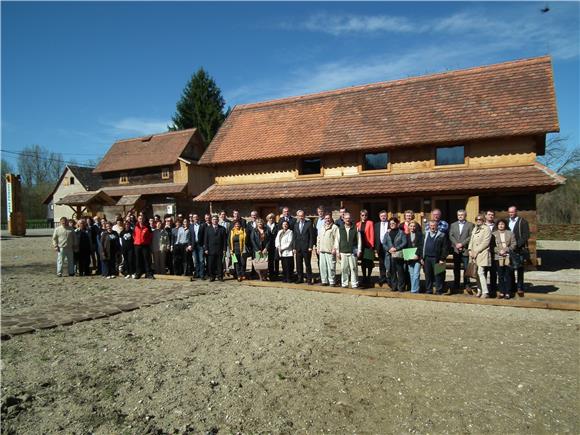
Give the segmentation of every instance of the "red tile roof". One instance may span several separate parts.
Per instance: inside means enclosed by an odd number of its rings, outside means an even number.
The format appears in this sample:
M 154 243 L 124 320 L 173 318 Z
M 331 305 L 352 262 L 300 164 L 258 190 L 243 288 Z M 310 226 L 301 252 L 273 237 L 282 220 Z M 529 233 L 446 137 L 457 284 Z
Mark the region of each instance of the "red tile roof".
M 94 170 L 95 173 L 101 173 L 127 170 L 132 169 L 171 165 L 175 164 L 190 142 L 198 142 L 202 144 L 204 142 L 196 128 L 178 131 L 163 133 L 135 138 L 116 141 Z
M 348 150 L 366 150 L 507 136 L 540 134 L 559 131 L 551 62 L 548 56 L 426 76 L 373 84 L 253 104 L 236 106 L 226 120 L 200 160 L 200 164 L 217 164 L 298 156 L 317 155 Z
M 525 166 L 484 169 L 439 170 L 422 173 L 377 175 L 373 176 L 330 177 L 317 179 L 282 182 L 272 182 L 249 184 L 213 185 L 196 197 L 193 201 L 230 201 L 253 200 L 272 200 L 300 198 L 332 197 L 436 193 L 493 191 L 515 189 L 524 187 L 530 191 L 541 192 L 552 190 L 565 182 L 566 179 L 540 164 Z

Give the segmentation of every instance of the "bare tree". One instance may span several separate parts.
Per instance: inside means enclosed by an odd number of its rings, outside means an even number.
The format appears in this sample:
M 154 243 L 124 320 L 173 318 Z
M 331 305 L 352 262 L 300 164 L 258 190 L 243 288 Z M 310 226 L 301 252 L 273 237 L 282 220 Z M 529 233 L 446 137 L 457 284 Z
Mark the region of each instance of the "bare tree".
M 559 173 L 571 172 L 580 168 L 580 148 L 578 145 L 571 147 L 567 145 L 569 138 L 558 135 L 549 139 L 546 144 L 545 155 L 538 158 L 539 162 Z
M 18 169 L 23 181 L 23 184 L 27 186 L 40 185 L 48 183 L 54 183 L 59 177 L 64 169 L 65 164 L 61 154 L 52 152 L 38 145 L 32 145 L 23 149 L 20 154 L 18 160 Z

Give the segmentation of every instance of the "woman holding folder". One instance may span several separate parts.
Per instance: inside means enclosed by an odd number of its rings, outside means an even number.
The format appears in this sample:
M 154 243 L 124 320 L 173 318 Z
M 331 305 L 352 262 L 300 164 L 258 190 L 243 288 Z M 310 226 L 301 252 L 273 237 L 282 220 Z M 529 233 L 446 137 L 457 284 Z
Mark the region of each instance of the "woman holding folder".
M 231 254 L 231 262 L 234 266 L 237 280 L 240 281 L 245 279 L 245 266 L 244 255 L 246 252 L 246 230 L 242 228 L 239 220 L 234 221 L 234 226 L 229 236 L 229 246 Z
M 405 291 L 405 282 L 403 266 L 404 263 L 402 250 L 407 246 L 407 239 L 404 231 L 399 228 L 399 221 L 396 217 L 389 220 L 389 228 L 382 241 L 383 246 L 385 253 L 385 268 L 387 272 L 387 284 L 391 287 L 391 291 Z
M 411 286 L 411 293 L 419 293 L 420 289 L 420 276 L 421 264 L 420 260 L 422 256 L 423 242 L 423 234 L 419 225 L 414 221 L 409 223 L 408 228 L 409 234 L 406 235 L 407 241 L 407 248 L 403 249 L 403 254 L 409 275 Z

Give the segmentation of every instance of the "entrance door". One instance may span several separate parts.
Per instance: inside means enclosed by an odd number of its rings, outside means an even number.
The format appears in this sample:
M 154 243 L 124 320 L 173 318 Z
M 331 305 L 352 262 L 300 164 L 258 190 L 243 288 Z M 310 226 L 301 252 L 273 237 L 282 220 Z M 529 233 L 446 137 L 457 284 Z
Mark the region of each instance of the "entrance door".
M 274 213 L 274 215 L 279 215 L 277 204 L 273 203 L 270 204 L 261 204 L 256 207 L 256 209 L 258 212 L 259 217 L 266 221 L 266 216 L 271 213 Z
M 451 223 L 457 220 L 457 210 L 465 209 L 467 204 L 467 197 L 453 197 L 449 198 L 434 198 L 434 204 L 433 208 L 440 208 L 442 215 L 442 219 L 450 223 Z

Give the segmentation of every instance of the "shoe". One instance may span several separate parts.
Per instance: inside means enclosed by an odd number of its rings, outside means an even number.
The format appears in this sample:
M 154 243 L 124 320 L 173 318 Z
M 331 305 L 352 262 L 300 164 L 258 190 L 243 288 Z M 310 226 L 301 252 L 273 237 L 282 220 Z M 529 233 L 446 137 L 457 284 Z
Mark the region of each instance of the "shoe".
M 220 276 L 219 279 L 220 282 L 224 282 L 224 277 L 222 276 Z M 242 280 L 246 278 L 242 277 Z
M 454 294 L 454 290 L 453 290 L 450 288 L 449 287 L 445 293 L 444 291 L 444 295 L 449 296 Z
M 111 279 L 113 277 L 109 276 L 104 277 L 107 279 Z
M 481 298 L 484 299 L 490 298 L 490 295 L 487 293 L 483 294 L 482 294 Z
M 354 284 L 353 286 L 352 284 L 352 289 L 357 289 L 358 287 L 358 285 Z
M 501 298 L 499 299 L 505 298 L 506 295 L 503 293 L 498 293 L 497 298 Z
M 322 284 L 320 285 L 325 287 L 330 285 L 327 283 L 320 283 Z
M 207 276 L 203 276 L 201 279 L 203 280 L 207 280 L 208 279 Z
M 307 285 L 314 285 L 314 284 L 313 280 L 308 280 Z
M 479 297 L 483 296 L 482 295 L 482 294 L 481 290 L 478 290 L 476 295 L 474 296 Z
M 115 279 L 116 277 L 117 276 L 114 275 L 110 276 L 110 279 Z
M 213 278 L 212 276 L 209 280 L 210 282 L 214 282 L 215 280 L 214 276 Z
M 132 280 L 133 279 L 137 279 L 137 275 L 136 274 L 132 274 L 134 275 L 131 275 Z
M 57 273 L 57 277 L 62 277 L 63 276 L 62 273 Z
M 344 288 L 348 288 L 348 285 L 343 285 L 340 287 Z
M 238 282 L 241 282 L 242 280 L 239 276 L 237 279 Z
M 517 292 L 518 297 L 524 297 L 524 290 L 518 289 Z
M 511 298 L 510 294 L 506 294 L 502 297 L 506 299 L 511 299 Z

